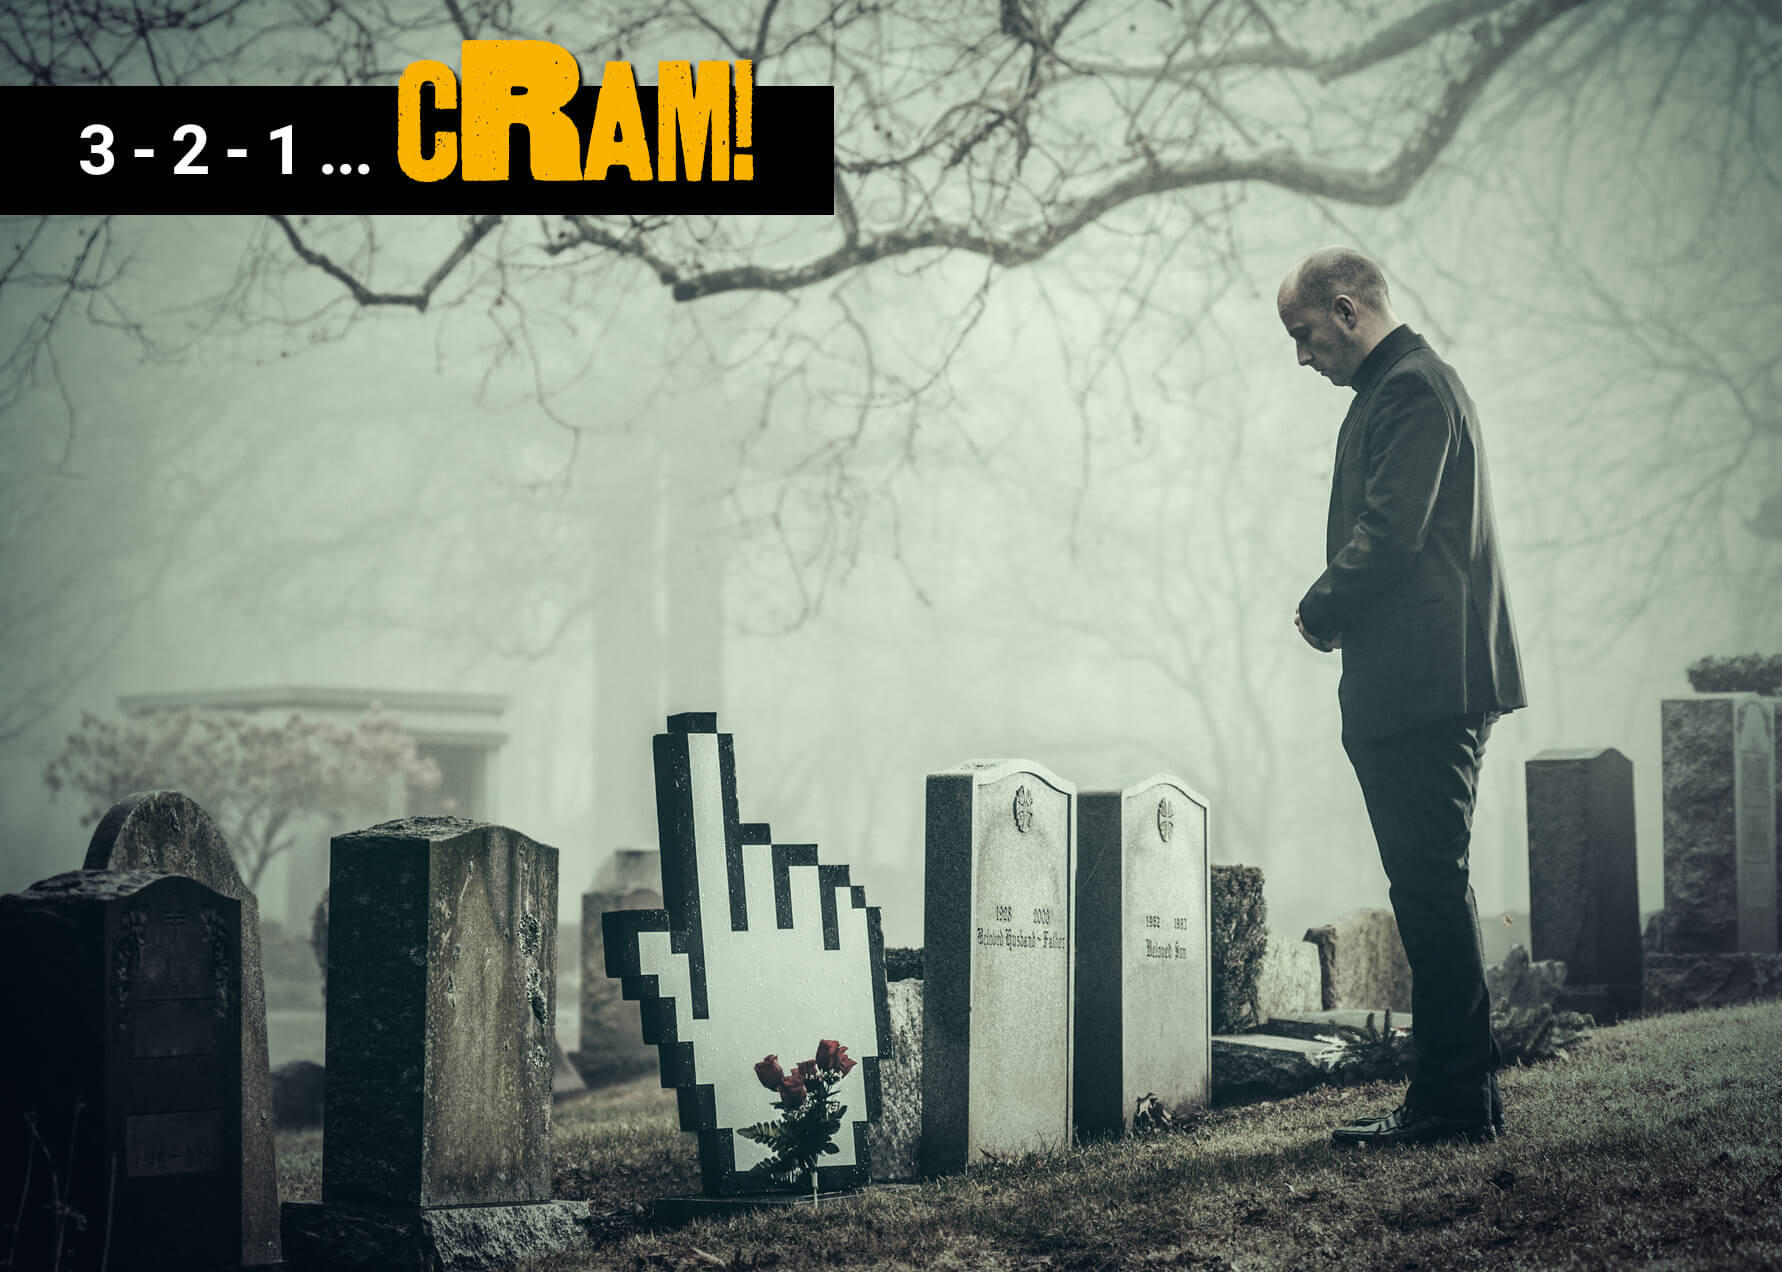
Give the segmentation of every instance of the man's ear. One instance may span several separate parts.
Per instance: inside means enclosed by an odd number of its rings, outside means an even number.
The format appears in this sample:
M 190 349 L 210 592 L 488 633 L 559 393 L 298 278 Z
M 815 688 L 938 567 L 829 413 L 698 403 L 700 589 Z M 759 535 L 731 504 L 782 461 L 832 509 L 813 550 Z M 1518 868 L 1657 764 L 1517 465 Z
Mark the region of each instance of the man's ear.
M 1338 318 L 1348 329 L 1353 330 L 1359 320 L 1359 314 L 1356 306 L 1351 298 L 1345 295 L 1339 295 L 1334 299 L 1333 306 Z

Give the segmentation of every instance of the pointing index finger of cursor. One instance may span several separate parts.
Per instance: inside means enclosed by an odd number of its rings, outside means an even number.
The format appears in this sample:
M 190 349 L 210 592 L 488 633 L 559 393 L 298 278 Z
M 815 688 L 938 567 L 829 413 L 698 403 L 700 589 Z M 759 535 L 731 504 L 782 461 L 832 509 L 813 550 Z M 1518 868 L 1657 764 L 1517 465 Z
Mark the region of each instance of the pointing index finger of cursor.
M 880 1115 L 879 1062 L 890 1042 L 879 909 L 866 904 L 864 888 L 850 883 L 847 865 L 820 863 L 816 844 L 774 844 L 767 823 L 742 823 L 738 812 L 733 737 L 717 732 L 715 712 L 669 716 L 668 731 L 653 738 L 664 909 L 607 912 L 601 919 L 608 975 L 621 978 L 623 997 L 640 1003 L 644 1041 L 659 1048 L 662 1086 L 677 1089 L 681 1128 L 697 1135 L 706 1194 L 731 1195 L 771 1186 L 753 1167 L 770 1156 L 768 1148 L 733 1133 L 773 1115 L 753 1066 L 768 1054 L 810 1055 L 821 1037 L 841 1040 L 858 1060 L 861 1086 L 842 1093 L 849 1112 L 836 1139 L 840 1152 L 824 1159 L 819 1181 L 824 1190 L 861 1186 L 871 1181 L 865 1126 Z

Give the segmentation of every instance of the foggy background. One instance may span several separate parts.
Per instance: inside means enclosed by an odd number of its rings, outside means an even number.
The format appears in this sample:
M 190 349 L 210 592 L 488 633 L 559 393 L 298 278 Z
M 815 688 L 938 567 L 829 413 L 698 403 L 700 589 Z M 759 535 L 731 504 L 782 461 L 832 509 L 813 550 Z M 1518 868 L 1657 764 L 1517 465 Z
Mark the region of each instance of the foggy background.
M 1479 408 L 1531 706 L 1497 726 L 1484 768 L 1472 863 L 1482 917 L 1528 909 L 1522 763 L 1546 747 L 1615 746 L 1635 763 L 1642 910 L 1660 907 L 1659 699 L 1689 692 L 1683 669 L 1697 657 L 1782 647 L 1782 270 L 1778 250 L 1779 11 L 1769 2 L 1158 5 L 1098 9 L 786 6 L 757 50 L 758 10 L 638 6 L 587 18 L 464 8 L 477 35 L 559 39 L 595 79 L 603 58 L 728 58 L 759 52 L 762 83 L 836 83 L 844 215 L 779 221 L 586 218 L 605 238 L 552 218 L 506 218 L 417 305 L 359 305 L 339 280 L 300 261 L 284 228 L 261 218 L 8 218 L 0 299 L 7 375 L 0 432 L 0 890 L 78 866 L 89 834 L 79 798 L 50 798 L 43 773 L 84 710 L 117 717 L 121 700 L 349 690 L 467 743 L 485 767 L 446 772 L 459 807 L 558 847 L 564 920 L 615 847 L 656 846 L 649 741 L 671 711 L 713 710 L 736 741 L 741 814 L 854 869 L 893 944 L 920 944 L 923 776 L 971 757 L 1030 757 L 1088 790 L 1175 772 L 1212 804 L 1212 860 L 1263 868 L 1272 925 L 1288 933 L 1386 899 L 1385 880 L 1339 735 L 1336 659 L 1311 652 L 1291 628 L 1294 604 L 1320 571 L 1333 446 L 1350 395 L 1298 366 L 1273 308 L 1278 280 L 1309 249 L 1344 241 L 1381 261 L 1398 311 L 1460 372 Z M 430 8 L 360 36 L 294 8 L 244 9 L 237 25 L 107 36 L 117 60 L 97 73 L 53 19 L 11 7 L 5 82 L 390 82 L 411 57 L 456 58 L 463 30 Z M 289 228 L 376 291 L 418 290 L 465 234 L 469 218 L 307 218 Z M 983 243 L 894 252 L 805 281 L 676 301 L 643 250 L 694 276 L 822 259 L 857 225 L 862 237 L 968 226 Z M 300 928 L 325 880 L 322 829 L 268 867 L 261 913 Z M 1278 43 L 1330 55 L 1408 29 L 1406 51 L 1327 78 L 1222 54 Z M 1278 157 L 1293 178 L 1172 182 L 1171 164 L 1242 153 Z M 1442 116 L 1448 87 L 1533 13 L 1539 26 Z M 1033 232 L 1122 181 L 1137 184 L 1056 242 Z M 1390 165 L 1425 133 L 1434 140 L 1402 183 Z M 1319 167 L 1388 174 L 1364 190 Z M 1001 265 L 983 242 L 1035 257 Z

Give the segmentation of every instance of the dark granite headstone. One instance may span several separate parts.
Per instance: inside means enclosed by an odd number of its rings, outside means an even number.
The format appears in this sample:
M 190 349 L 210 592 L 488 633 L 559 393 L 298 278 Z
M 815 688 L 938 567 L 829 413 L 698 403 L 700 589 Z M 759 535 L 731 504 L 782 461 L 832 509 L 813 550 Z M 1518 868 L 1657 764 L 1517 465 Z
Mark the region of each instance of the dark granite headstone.
M 240 1071 L 242 1082 L 241 1222 L 243 1266 L 280 1262 L 279 1207 L 275 1158 L 260 923 L 257 899 L 241 879 L 227 841 L 203 808 L 179 791 L 163 790 L 132 795 L 113 806 L 99 823 L 90 840 L 83 866 L 87 870 L 143 870 L 188 876 L 239 902 L 241 917 L 241 1008 Z
M 1615 749 L 1545 750 L 1529 761 L 1525 768 L 1532 956 L 1535 961 L 1561 960 L 1566 966 L 1568 983 L 1575 989 L 1603 985 L 1611 1015 L 1637 1012 L 1641 998 L 1642 969 L 1632 763 Z
M 624 998 L 640 1002 L 643 1039 L 659 1047 L 662 1085 L 677 1088 L 681 1128 L 698 1136 L 703 1192 L 709 1197 L 767 1193 L 784 1187 L 755 1166 L 770 1157 L 768 1148 L 734 1132 L 781 1116 L 753 1069 L 766 1055 L 777 1055 L 786 1070 L 814 1055 L 820 1039 L 841 1041 L 858 1065 L 834 1090 L 847 1111 L 833 1141 L 839 1152 L 823 1158 L 817 1173 L 822 1190 L 862 1187 L 872 1179 L 866 1128 L 880 1114 L 879 1062 L 890 1042 L 879 910 L 866 904 L 864 887 L 850 884 L 847 865 L 820 863 L 816 844 L 774 844 L 768 824 L 740 821 L 732 736 L 718 733 L 715 712 L 669 716 L 668 731 L 653 738 L 664 909 L 608 911 L 602 919 L 606 970 L 621 977 Z
M 1027 761 L 973 761 L 927 778 L 921 1166 L 925 1175 L 959 1172 L 990 1157 L 1056 1150 L 1071 1144 L 1073 1087 L 1076 825 L 1074 785 Z
M 1665 953 L 1776 953 L 1779 925 L 1774 723 L 1768 701 L 1755 695 L 1735 693 L 1663 701 Z
M 11 1266 L 68 1272 L 235 1268 L 241 1252 L 240 905 L 192 879 L 144 871 L 79 871 L 62 874 L 0 899 L 0 962 L 8 971 L 8 1044 L 0 1048 L 0 1195 L 19 1228 L 6 1239 Z
M 1078 801 L 1079 864 L 1076 885 L 1076 1038 L 1094 1041 L 1094 1061 L 1075 1068 L 1074 1116 L 1079 1133 L 1107 1135 L 1130 1131 L 1138 1102 L 1151 1095 L 1173 1114 L 1192 1106 L 1205 1107 L 1210 1097 L 1211 1059 L 1208 826 L 1207 805 L 1176 778 L 1160 775 L 1121 791 L 1080 793 Z
M 658 1065 L 655 1049 L 644 1042 L 637 1010 L 624 1003 L 617 978 L 608 976 L 601 919 L 606 912 L 621 910 L 660 910 L 663 904 L 659 850 L 622 849 L 614 853 L 595 881 L 595 888 L 583 894 L 580 931 L 580 1001 L 578 1049 L 568 1056 L 586 1085 L 597 1086 L 650 1072 Z

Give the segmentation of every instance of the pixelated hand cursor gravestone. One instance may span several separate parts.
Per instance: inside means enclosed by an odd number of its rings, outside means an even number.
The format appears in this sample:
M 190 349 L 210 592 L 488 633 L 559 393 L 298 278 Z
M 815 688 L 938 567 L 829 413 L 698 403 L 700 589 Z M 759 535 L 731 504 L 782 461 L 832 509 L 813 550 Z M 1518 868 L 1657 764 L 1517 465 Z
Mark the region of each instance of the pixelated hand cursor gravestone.
M 864 888 L 850 885 L 847 865 L 819 864 L 816 844 L 773 844 L 767 824 L 739 821 L 732 736 L 717 733 L 715 713 L 671 715 L 667 732 L 653 738 L 664 909 L 608 912 L 602 919 L 607 968 L 622 981 L 623 996 L 641 1003 L 643 1039 L 659 1048 L 662 1086 L 677 1088 L 682 1130 L 697 1133 L 705 1194 L 724 1195 L 769 1190 L 774 1183 L 751 1168 L 769 1156 L 768 1149 L 733 1132 L 781 1116 L 753 1070 L 758 1060 L 776 1054 L 786 1069 L 814 1055 L 819 1039 L 836 1039 L 861 1063 L 835 1092 L 846 1108 L 836 1154 L 823 1158 L 818 1181 L 824 1190 L 865 1185 L 871 1178 L 865 1126 L 880 1116 L 879 1062 L 890 1042 L 879 910 L 865 904 Z

